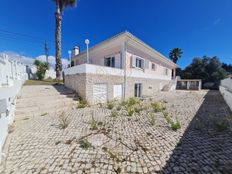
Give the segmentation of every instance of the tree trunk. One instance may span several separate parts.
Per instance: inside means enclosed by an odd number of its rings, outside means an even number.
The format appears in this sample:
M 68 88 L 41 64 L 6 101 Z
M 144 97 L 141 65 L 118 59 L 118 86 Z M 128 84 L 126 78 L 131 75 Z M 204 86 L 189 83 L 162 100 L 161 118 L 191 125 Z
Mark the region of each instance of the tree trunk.
M 55 42 L 56 40 L 56 63 L 55 67 L 56 75 L 56 79 L 61 79 L 62 64 L 61 57 L 61 31 L 62 17 L 59 7 L 57 7 L 57 12 L 55 13 L 56 23 Z

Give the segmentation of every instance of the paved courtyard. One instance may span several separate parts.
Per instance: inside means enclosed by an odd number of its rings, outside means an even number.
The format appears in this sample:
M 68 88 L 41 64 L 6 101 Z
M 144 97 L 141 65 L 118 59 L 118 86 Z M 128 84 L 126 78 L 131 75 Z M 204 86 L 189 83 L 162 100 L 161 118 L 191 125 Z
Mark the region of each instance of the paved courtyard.
M 160 92 L 155 95 L 152 100 L 148 99 L 143 103 L 156 102 L 162 103 L 164 107 L 163 112 L 157 112 L 150 111 L 150 108 L 144 109 L 129 116 L 126 110 L 115 105 L 113 109 L 107 109 L 107 106 L 102 105 L 83 108 L 76 108 L 77 104 L 68 103 L 63 113 L 62 106 L 64 102 L 56 108 L 45 109 L 52 101 L 48 101 L 48 94 L 53 94 L 56 89 L 52 87 L 48 87 L 44 86 L 38 87 L 31 86 L 23 89 L 20 96 L 22 100 L 27 97 L 25 93 L 29 90 L 33 90 L 33 96 L 41 95 L 41 99 L 45 96 L 45 100 L 40 100 L 37 97 L 31 98 L 35 105 L 41 105 L 38 111 L 25 113 L 19 112 L 16 116 L 16 120 L 10 131 L 9 137 L 5 149 L 6 157 L 2 167 L 2 173 L 7 174 L 39 173 L 43 174 L 52 173 L 98 173 L 102 174 L 119 173 L 147 173 L 145 174 L 155 173 L 232 173 L 232 144 L 231 113 L 218 91 L 208 91 L 188 92 L 184 91 L 172 92 Z M 165 112 L 172 120 L 179 120 L 181 128 L 173 131 L 165 116 Z M 60 101 L 67 100 L 62 97 Z M 150 117 L 151 112 L 155 117 Z

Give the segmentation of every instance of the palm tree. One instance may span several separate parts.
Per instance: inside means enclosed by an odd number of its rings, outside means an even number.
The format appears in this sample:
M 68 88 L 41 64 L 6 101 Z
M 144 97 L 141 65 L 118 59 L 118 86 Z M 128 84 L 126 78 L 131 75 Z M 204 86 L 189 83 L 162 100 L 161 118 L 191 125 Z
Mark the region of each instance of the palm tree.
M 55 14 L 56 24 L 55 41 L 56 57 L 56 64 L 55 68 L 56 72 L 56 78 L 59 79 L 61 78 L 62 65 L 61 58 L 61 32 L 62 16 L 64 9 L 68 7 L 74 7 L 76 4 L 76 0 L 52 0 L 55 2 L 56 6 L 56 10 Z
M 169 56 L 171 60 L 175 63 L 177 63 L 178 59 L 182 56 L 183 53 L 181 49 L 179 48 L 174 48 L 174 49 L 170 51 Z

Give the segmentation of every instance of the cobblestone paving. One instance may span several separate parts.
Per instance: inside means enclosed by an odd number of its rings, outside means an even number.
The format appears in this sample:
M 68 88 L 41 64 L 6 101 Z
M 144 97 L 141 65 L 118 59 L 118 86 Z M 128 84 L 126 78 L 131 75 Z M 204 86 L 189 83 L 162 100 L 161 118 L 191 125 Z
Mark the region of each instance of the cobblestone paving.
M 43 174 L 52 173 L 98 173 L 102 174 L 107 173 L 148 173 L 231 173 L 232 169 L 232 133 L 229 127 L 221 132 L 215 129 L 215 125 L 218 125 L 218 120 L 227 120 L 227 116 L 232 114 L 220 95 L 217 91 L 213 92 L 204 91 L 198 92 L 189 92 L 179 91 L 175 93 L 158 93 L 154 96 L 154 100 L 163 102 L 169 115 L 173 118 L 178 117 L 182 128 L 176 131 L 171 130 L 162 113 L 156 113 L 156 122 L 153 126 L 149 121 L 146 110 L 129 117 L 122 110 L 117 117 L 111 117 L 111 110 L 104 108 L 94 107 L 78 109 L 73 108 L 63 114 L 68 120 L 69 124 L 66 129 L 61 129 L 58 117 L 60 113 L 43 116 L 39 116 L 24 120 L 16 121 L 14 131 L 10 134 L 8 144 L 5 150 L 7 155 L 3 170 L 5 174 L 12 173 L 39 173 Z M 85 139 L 92 144 L 92 147 L 85 149 L 80 147 L 80 142 Z M 96 122 L 96 130 L 93 130 L 93 117 Z

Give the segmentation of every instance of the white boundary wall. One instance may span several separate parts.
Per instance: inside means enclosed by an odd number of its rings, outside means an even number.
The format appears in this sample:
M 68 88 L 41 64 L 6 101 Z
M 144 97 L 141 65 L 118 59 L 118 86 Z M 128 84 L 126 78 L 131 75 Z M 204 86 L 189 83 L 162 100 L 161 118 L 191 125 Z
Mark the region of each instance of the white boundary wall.
M 219 89 L 223 97 L 230 108 L 232 111 L 232 79 L 230 78 L 226 78 L 228 79 L 225 79 L 221 81 L 221 85 L 220 85 Z
M 14 112 L 15 108 L 16 96 L 21 88 L 23 84 L 28 77 L 26 65 L 24 65 L 18 62 L 14 61 L 10 61 L 6 55 L 2 55 L 4 56 L 0 56 L 0 163 L 3 155 L 4 156 L 2 153 L 2 148 L 5 142 L 8 133 L 8 129 L 9 125 L 13 123 L 14 117 Z

